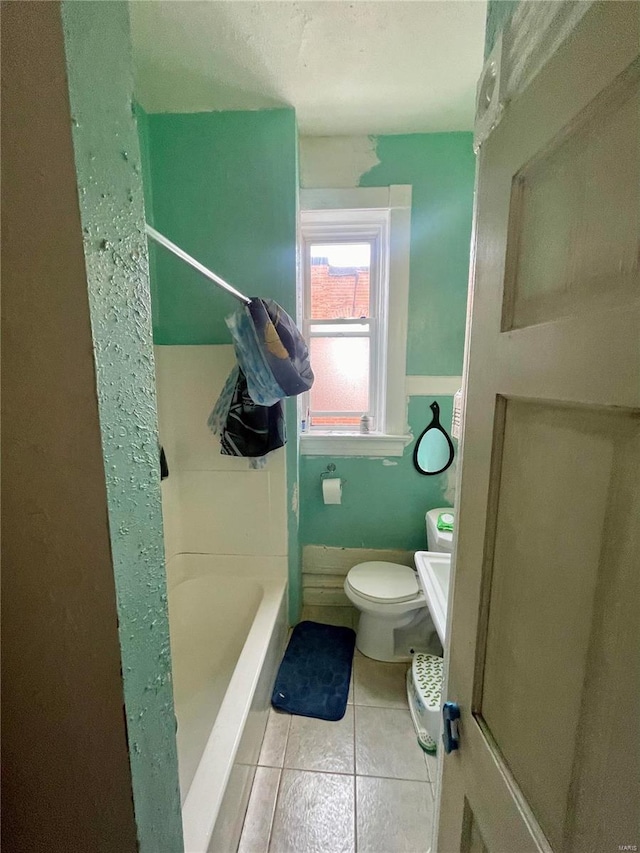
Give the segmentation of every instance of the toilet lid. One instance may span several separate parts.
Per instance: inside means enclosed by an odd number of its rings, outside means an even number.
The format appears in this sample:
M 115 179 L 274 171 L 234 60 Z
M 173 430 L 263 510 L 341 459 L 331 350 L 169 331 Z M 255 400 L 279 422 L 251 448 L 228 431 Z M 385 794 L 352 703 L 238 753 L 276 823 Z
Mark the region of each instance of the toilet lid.
M 420 589 L 415 572 L 407 566 L 386 562 L 365 562 L 355 566 L 348 572 L 348 582 L 352 589 L 357 593 L 370 600 L 397 603 L 414 599 L 419 593 Z

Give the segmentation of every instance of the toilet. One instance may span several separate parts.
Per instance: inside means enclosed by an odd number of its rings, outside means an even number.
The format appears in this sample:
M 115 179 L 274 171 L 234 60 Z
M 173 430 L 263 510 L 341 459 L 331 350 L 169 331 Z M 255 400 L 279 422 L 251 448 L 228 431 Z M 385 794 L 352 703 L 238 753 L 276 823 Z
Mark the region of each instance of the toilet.
M 344 592 L 360 613 L 356 642 L 357 649 L 367 657 L 377 660 L 391 662 L 405 662 L 410 660 L 414 651 L 424 648 L 434 629 L 423 592 L 420 587 L 415 569 L 390 562 L 372 561 L 358 564 L 351 568 L 344 582 Z M 428 551 L 452 552 L 453 532 L 437 530 L 438 517 L 443 513 L 456 513 L 449 507 L 432 509 L 425 514 Z

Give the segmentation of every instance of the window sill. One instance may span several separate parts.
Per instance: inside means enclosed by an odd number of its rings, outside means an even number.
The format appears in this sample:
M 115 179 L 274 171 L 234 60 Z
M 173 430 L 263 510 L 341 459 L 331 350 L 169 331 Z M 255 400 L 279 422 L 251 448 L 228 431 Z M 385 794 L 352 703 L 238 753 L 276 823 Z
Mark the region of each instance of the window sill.
M 413 435 L 364 434 L 332 432 L 315 432 L 300 434 L 300 455 L 320 456 L 385 457 L 402 457 L 405 448 L 413 439 Z

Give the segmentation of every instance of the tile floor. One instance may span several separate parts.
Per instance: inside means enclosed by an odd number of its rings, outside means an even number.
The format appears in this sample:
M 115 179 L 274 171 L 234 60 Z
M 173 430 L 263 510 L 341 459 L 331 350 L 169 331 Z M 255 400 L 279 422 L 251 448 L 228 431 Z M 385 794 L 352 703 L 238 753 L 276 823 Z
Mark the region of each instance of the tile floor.
M 370 660 L 356 651 L 346 717 L 336 723 L 289 715 L 271 710 L 240 843 L 239 853 L 388 853 L 425 853 L 429 849 L 433 816 L 433 791 L 437 759 L 424 753 L 418 745 L 407 706 L 405 681 L 407 665 L 382 663 Z M 351 608 L 305 607 L 302 619 L 353 626 L 354 614 Z

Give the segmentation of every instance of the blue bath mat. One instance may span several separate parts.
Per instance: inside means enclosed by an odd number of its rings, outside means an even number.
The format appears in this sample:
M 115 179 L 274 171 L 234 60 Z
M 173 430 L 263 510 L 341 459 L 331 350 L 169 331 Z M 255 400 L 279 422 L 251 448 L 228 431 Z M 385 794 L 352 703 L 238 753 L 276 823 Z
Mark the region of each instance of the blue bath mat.
M 272 696 L 272 705 L 277 709 L 298 715 L 333 721 L 341 720 L 346 710 L 356 633 L 350 628 L 332 626 L 304 620 L 294 628 L 286 651 L 277 675 Z

